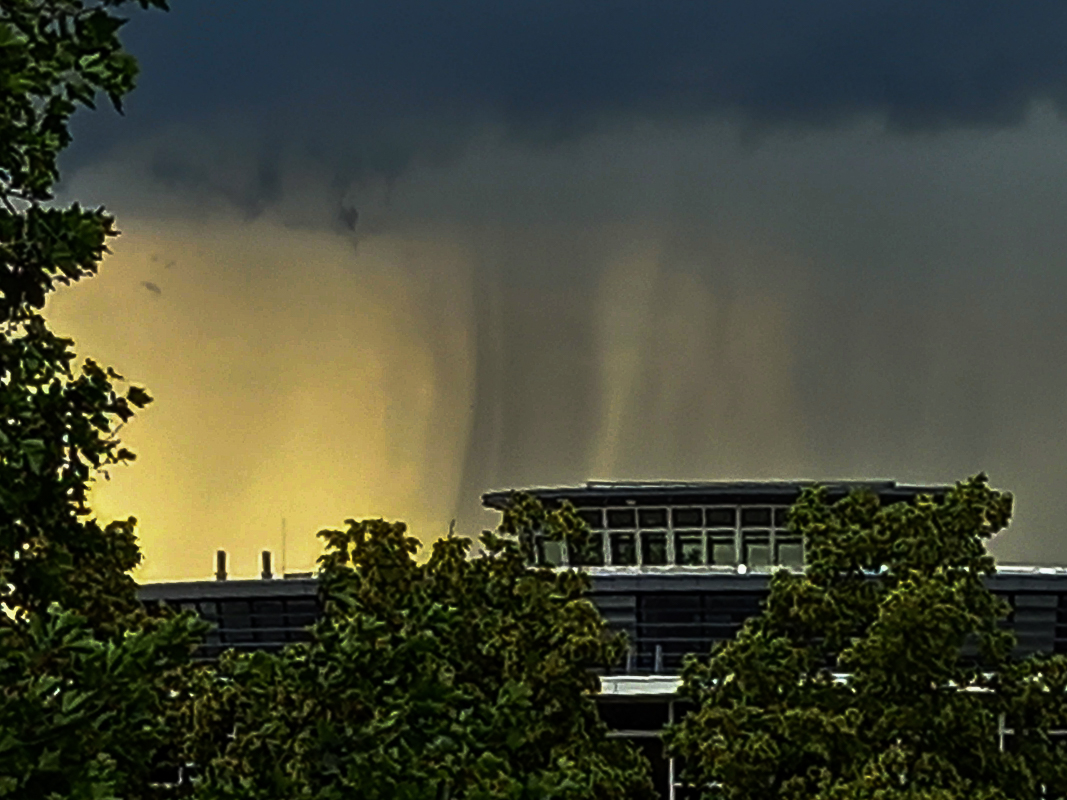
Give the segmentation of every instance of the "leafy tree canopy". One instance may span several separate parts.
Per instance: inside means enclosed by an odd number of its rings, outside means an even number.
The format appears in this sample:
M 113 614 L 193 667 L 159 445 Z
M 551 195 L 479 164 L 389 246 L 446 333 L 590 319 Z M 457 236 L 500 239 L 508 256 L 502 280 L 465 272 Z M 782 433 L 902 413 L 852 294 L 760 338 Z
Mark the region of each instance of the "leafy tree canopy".
M 3 212 L 0 216 L 0 293 L 0 320 L 22 319 L 43 307 L 46 295 L 57 283 L 69 283 L 96 272 L 108 237 L 114 236 L 113 221 L 102 209 L 86 210 L 75 204 L 68 209 L 46 208 L 40 204 L 50 199 L 59 176 L 57 161 L 60 152 L 70 143 L 69 120 L 79 105 L 93 109 L 96 95 L 103 92 L 120 113 L 123 96 L 133 89 L 137 71 L 135 58 L 123 50 L 117 31 L 127 21 L 110 10 L 129 4 L 128 0 L 6 0 L 0 6 L 0 191 Z M 167 8 L 165 0 L 136 0 L 142 8 Z
M 149 798 L 166 791 L 153 785 L 159 767 L 176 758 L 176 737 L 168 722 L 177 716 L 176 700 L 183 696 L 184 684 L 179 666 L 188 660 L 191 637 L 199 631 L 199 624 L 183 616 L 129 631 L 123 638 L 101 638 L 80 614 L 53 606 L 49 612 L 29 614 L 18 627 L 0 630 L 0 797 L 16 800 L 109 800 L 113 798 Z
M 790 528 L 804 535 L 807 564 L 803 574 L 780 571 L 773 574 L 764 614 L 747 622 L 735 640 L 717 646 L 706 660 L 691 659 L 684 668 L 682 692 L 696 708 L 667 732 L 667 746 L 686 760 L 688 780 L 707 798 L 857 800 L 1062 797 L 1067 788 L 1064 754 L 1047 732 L 1067 727 L 1064 687 L 1067 669 L 1061 658 L 1015 664 L 1010 657 L 1014 638 L 1000 625 L 1010 608 L 987 589 L 983 580 L 995 570 L 983 542 L 1009 523 L 1012 495 L 992 489 L 982 474 L 939 496 L 883 507 L 872 494 L 857 493 L 830 505 L 823 489 L 806 490 L 790 513 Z
M 79 105 L 92 108 L 96 94 L 103 92 L 120 111 L 122 97 L 132 89 L 137 70 L 135 59 L 123 50 L 117 32 L 125 20 L 111 12 L 127 0 L 5 0 L 0 6 L 0 588 L 0 605 L 13 615 L 46 608 L 53 600 L 81 610 L 96 625 L 110 626 L 118 615 L 135 612 L 134 584 L 127 574 L 140 558 L 133 536 L 133 519 L 103 528 L 90 519 L 86 503 L 92 475 L 101 468 L 130 461 L 135 456 L 117 440 L 117 429 L 152 399 L 136 385 L 121 391 L 113 385 L 122 376 L 89 360 L 76 370 L 73 342 L 50 331 L 40 313 L 50 290 L 96 273 L 110 237 L 117 235 L 112 218 L 105 211 L 47 205 L 59 176 L 56 158 L 70 142 L 69 120 Z M 137 0 L 142 7 L 167 8 L 163 0 Z
M 581 524 L 571 508 L 547 514 L 537 501 L 523 496 L 506 512 L 498 534 L 485 532 L 480 555 L 470 558 L 471 541 L 450 536 L 435 543 L 429 560 L 420 565 L 414 558 L 418 545 L 401 523 L 348 520 L 348 529 L 322 531 L 328 551 L 320 560 L 324 613 L 309 643 L 292 646 L 280 654 L 224 655 L 215 674 L 206 673 L 190 726 L 191 757 L 204 768 L 199 798 L 289 798 L 391 800 L 586 798 L 627 800 L 654 797 L 646 761 L 623 740 L 608 739 L 592 698 L 599 680 L 589 669 L 619 660 L 626 646 L 606 625 L 585 594 L 587 579 L 575 572 L 531 569 L 515 536 L 531 526 L 581 538 Z
M 116 229 L 105 211 L 51 205 L 59 152 L 70 143 L 69 119 L 79 105 L 92 107 L 96 93 L 106 94 L 118 110 L 136 75 L 136 62 L 122 48 L 116 33 L 124 20 L 112 13 L 125 0 L 1 0 L 0 5 L 0 796 L 30 800 L 140 798 L 152 795 L 151 772 L 174 748 L 167 722 L 180 695 L 179 671 L 202 624 L 187 616 L 149 620 L 137 604 L 130 570 L 140 562 L 132 518 L 103 526 L 92 519 L 86 500 L 95 473 L 134 458 L 118 441 L 119 427 L 151 399 L 141 387 L 116 388 L 122 376 L 91 361 L 76 367 L 72 341 L 51 332 L 41 314 L 49 291 L 95 273 Z M 166 8 L 162 0 L 139 0 L 140 6 Z

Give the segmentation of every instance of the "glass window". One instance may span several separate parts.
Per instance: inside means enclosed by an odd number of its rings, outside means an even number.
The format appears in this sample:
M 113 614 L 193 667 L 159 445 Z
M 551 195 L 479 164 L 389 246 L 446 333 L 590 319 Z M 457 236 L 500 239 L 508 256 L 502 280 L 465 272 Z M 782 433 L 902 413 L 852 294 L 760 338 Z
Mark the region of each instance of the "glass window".
M 538 564 L 544 566 L 561 566 L 563 562 L 562 553 L 562 543 L 557 541 L 552 541 L 539 536 L 537 540 L 538 558 Z
M 706 510 L 706 525 L 709 527 L 734 527 L 736 524 L 736 510 L 733 508 L 710 508 Z
M 789 507 L 783 507 L 774 509 L 774 525 L 778 528 L 784 528 L 788 527 L 788 518 Z
M 736 552 L 734 531 L 713 531 L 708 534 L 708 549 L 709 563 L 715 565 L 736 565 Z
M 703 511 L 699 508 L 681 508 L 672 510 L 673 522 L 674 528 L 697 527 L 703 526 Z
M 636 565 L 636 551 L 635 534 L 631 533 L 613 533 L 610 537 L 611 561 L 612 565 L 621 566 L 629 566 Z
M 643 532 L 641 536 L 642 546 L 642 564 L 646 566 L 667 565 L 667 537 L 666 532 Z
M 636 528 L 636 512 L 632 509 L 613 509 L 607 511 L 607 517 L 608 527 L 613 528 Z
M 771 524 L 771 508 L 743 508 L 741 514 L 741 522 L 744 527 L 750 526 L 769 527 Z
M 700 531 L 680 531 L 675 533 L 675 547 L 676 563 L 680 565 L 699 565 L 703 563 L 702 542 L 702 536 Z
M 665 528 L 667 525 L 667 509 L 638 509 L 638 515 L 639 527 L 644 528 Z
M 601 509 L 581 509 L 576 514 L 593 530 L 603 528 L 603 517 Z
M 792 538 L 779 538 L 776 543 L 777 553 L 776 563 L 791 568 L 799 568 L 803 567 L 803 548 L 802 544 L 799 540 Z
M 744 562 L 750 569 L 768 568 L 772 564 L 769 531 L 746 531 L 743 538 Z
M 603 566 L 604 562 L 603 543 L 603 534 L 599 533 L 591 533 L 584 545 L 580 548 L 571 548 L 571 564 L 577 566 Z

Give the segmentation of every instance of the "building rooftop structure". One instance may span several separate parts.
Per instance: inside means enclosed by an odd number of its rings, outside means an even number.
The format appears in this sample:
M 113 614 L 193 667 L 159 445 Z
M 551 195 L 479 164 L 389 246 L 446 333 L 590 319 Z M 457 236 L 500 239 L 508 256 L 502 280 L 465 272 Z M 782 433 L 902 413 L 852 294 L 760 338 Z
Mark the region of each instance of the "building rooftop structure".
M 590 481 L 583 486 L 522 489 L 552 507 L 568 500 L 593 531 L 589 544 L 582 552 L 569 552 L 567 545 L 535 536 L 536 562 L 550 566 L 581 566 L 596 574 L 604 567 L 614 572 L 622 568 L 641 572 L 646 568 L 736 572 L 767 571 L 777 567 L 803 569 L 803 546 L 799 536 L 788 530 L 787 511 L 805 488 L 816 485 L 816 481 L 746 481 L 692 482 L 666 481 L 624 482 Z M 870 490 L 888 503 L 913 500 L 918 495 L 942 496 L 950 487 L 943 485 L 908 485 L 889 480 L 870 481 L 833 481 L 821 483 L 832 500 L 858 489 Z M 516 490 L 486 492 L 481 499 L 486 507 L 503 511 Z
M 886 479 L 821 481 L 810 479 L 792 480 L 692 481 L 618 481 L 590 480 L 580 486 L 537 487 L 488 491 L 481 496 L 485 507 L 501 510 L 516 492 L 528 493 L 545 500 L 560 500 L 565 499 L 590 505 L 598 503 L 615 504 L 621 499 L 663 502 L 673 502 L 670 498 L 690 500 L 704 496 L 717 500 L 727 498 L 743 501 L 747 499 L 796 498 L 805 487 L 820 486 L 825 487 L 831 496 L 841 496 L 858 489 L 867 489 L 890 501 L 907 499 L 920 494 L 942 494 L 953 487 L 943 484 L 908 484 Z

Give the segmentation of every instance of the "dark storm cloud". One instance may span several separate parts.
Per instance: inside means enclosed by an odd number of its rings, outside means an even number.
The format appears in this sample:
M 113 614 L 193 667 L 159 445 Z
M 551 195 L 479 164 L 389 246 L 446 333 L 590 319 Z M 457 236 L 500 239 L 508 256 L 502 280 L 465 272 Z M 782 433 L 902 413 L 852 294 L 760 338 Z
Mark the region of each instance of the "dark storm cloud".
M 85 160 L 120 137 L 135 137 L 171 123 L 195 123 L 220 116 L 244 122 L 256 138 L 279 137 L 334 165 L 342 179 L 368 171 L 397 175 L 414 156 L 433 158 L 452 153 L 480 124 L 502 125 L 514 137 L 548 144 L 599 127 L 643 119 L 676 120 L 723 113 L 755 126 L 827 125 L 865 114 L 879 115 L 898 129 L 932 129 L 960 125 L 1007 125 L 1021 121 L 1034 99 L 1067 105 L 1067 6 L 1057 0 L 1011 3 L 980 1 L 938 3 L 916 0 L 871 2 L 759 0 L 718 4 L 696 0 L 632 0 L 581 2 L 566 0 L 356 2 L 341 0 L 314 2 L 178 0 L 170 14 L 142 14 L 126 28 L 126 42 L 143 64 L 142 88 L 129 100 L 129 119 L 119 122 L 103 113 L 81 120 L 74 161 Z M 243 200 L 253 206 L 263 200 L 254 192 Z
M 1067 437 L 1067 336 L 1061 300 L 1067 287 L 1067 162 L 1062 158 L 1067 104 L 1067 3 L 1058 2 L 708 2 L 704 0 L 487 0 L 283 3 L 272 0 L 175 0 L 172 13 L 139 15 L 125 34 L 144 71 L 124 120 L 108 112 L 78 115 L 69 167 L 98 166 L 72 178 L 118 214 L 210 229 L 239 211 L 231 248 L 201 275 L 210 296 L 234 277 L 263 291 L 244 325 L 257 325 L 316 282 L 270 258 L 245 256 L 259 234 L 281 220 L 285 240 L 322 245 L 305 260 L 342 284 L 376 268 L 402 286 L 425 287 L 442 252 L 462 287 L 449 294 L 384 294 L 372 302 L 346 284 L 328 297 L 348 308 L 396 312 L 395 328 L 448 311 L 456 316 L 421 328 L 416 344 L 379 341 L 381 353 L 430 353 L 425 385 L 469 408 L 470 418 L 432 417 L 435 430 L 465 430 L 462 456 L 426 474 L 459 474 L 457 497 L 460 529 L 478 518 L 478 496 L 487 489 L 603 478 L 887 477 L 933 483 L 984 470 L 1020 496 L 1022 535 L 1001 550 L 1016 558 L 1067 562 L 1059 539 Z M 363 373 L 381 355 L 328 328 L 321 346 L 350 371 L 341 376 L 397 402 L 414 395 L 405 364 L 394 384 Z M 177 310 L 194 258 L 192 234 L 165 283 L 168 301 L 138 306 Z M 248 464 L 289 441 L 273 422 L 248 440 Z M 385 437 L 414 453 L 407 418 Z M 441 351 L 438 344 L 456 327 L 470 343 Z M 428 243 L 425 261 L 403 255 L 418 242 Z M 324 414 L 312 404 L 298 423 L 313 425 Z M 361 243 L 338 254 L 335 233 Z M 288 335 L 302 342 L 309 327 L 293 321 Z
M 165 187 L 172 190 L 205 189 L 222 197 L 250 218 L 257 216 L 265 207 L 279 198 L 281 193 L 281 181 L 278 167 L 273 159 L 260 155 L 251 169 L 239 171 L 236 182 L 212 170 L 210 166 L 199 162 L 191 153 L 161 149 L 156 152 L 149 165 L 150 176 Z

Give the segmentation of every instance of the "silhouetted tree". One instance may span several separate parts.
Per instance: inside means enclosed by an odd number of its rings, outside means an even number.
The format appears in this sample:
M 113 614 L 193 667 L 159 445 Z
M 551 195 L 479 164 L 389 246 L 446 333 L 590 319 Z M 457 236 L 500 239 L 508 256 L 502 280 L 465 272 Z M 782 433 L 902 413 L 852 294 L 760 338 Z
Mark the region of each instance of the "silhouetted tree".
M 575 572 L 530 568 L 517 535 L 533 526 L 555 536 L 582 536 L 583 525 L 570 507 L 547 514 L 537 501 L 523 496 L 505 513 L 499 534 L 484 533 L 480 555 L 470 558 L 471 541 L 450 536 L 434 543 L 431 557 L 421 565 L 414 558 L 418 545 L 402 524 L 380 520 L 348 521 L 348 529 L 322 531 L 328 551 L 319 561 L 325 612 L 309 643 L 291 646 L 278 656 L 265 653 L 223 655 L 216 675 L 205 674 L 190 727 L 191 754 L 204 770 L 197 796 L 204 799 L 333 798 L 359 797 L 365 800 L 440 800 L 444 798 L 541 798 L 617 800 L 654 797 L 646 760 L 625 741 L 607 738 L 593 699 L 599 680 L 589 668 L 619 660 L 626 644 L 608 631 L 597 609 L 584 596 L 588 578 Z
M 72 341 L 52 333 L 40 312 L 50 290 L 94 274 L 116 229 L 104 209 L 60 208 L 49 203 L 58 174 L 57 155 L 71 140 L 68 123 L 78 104 L 90 107 L 100 91 L 120 110 L 122 97 L 132 88 L 137 64 L 121 47 L 116 33 L 123 21 L 112 13 L 124 0 L 4 0 L 0 5 L 0 798 L 135 798 L 150 795 L 150 771 L 174 745 L 166 724 L 178 692 L 177 672 L 201 626 L 190 617 L 149 620 L 137 603 L 130 571 L 140 560 L 132 518 L 102 527 L 92 516 L 86 501 L 93 476 L 109 466 L 129 462 L 134 456 L 119 443 L 118 429 L 151 399 L 141 387 L 116 388 L 121 376 L 90 361 L 76 367 Z M 140 0 L 140 6 L 166 8 L 162 0 Z

